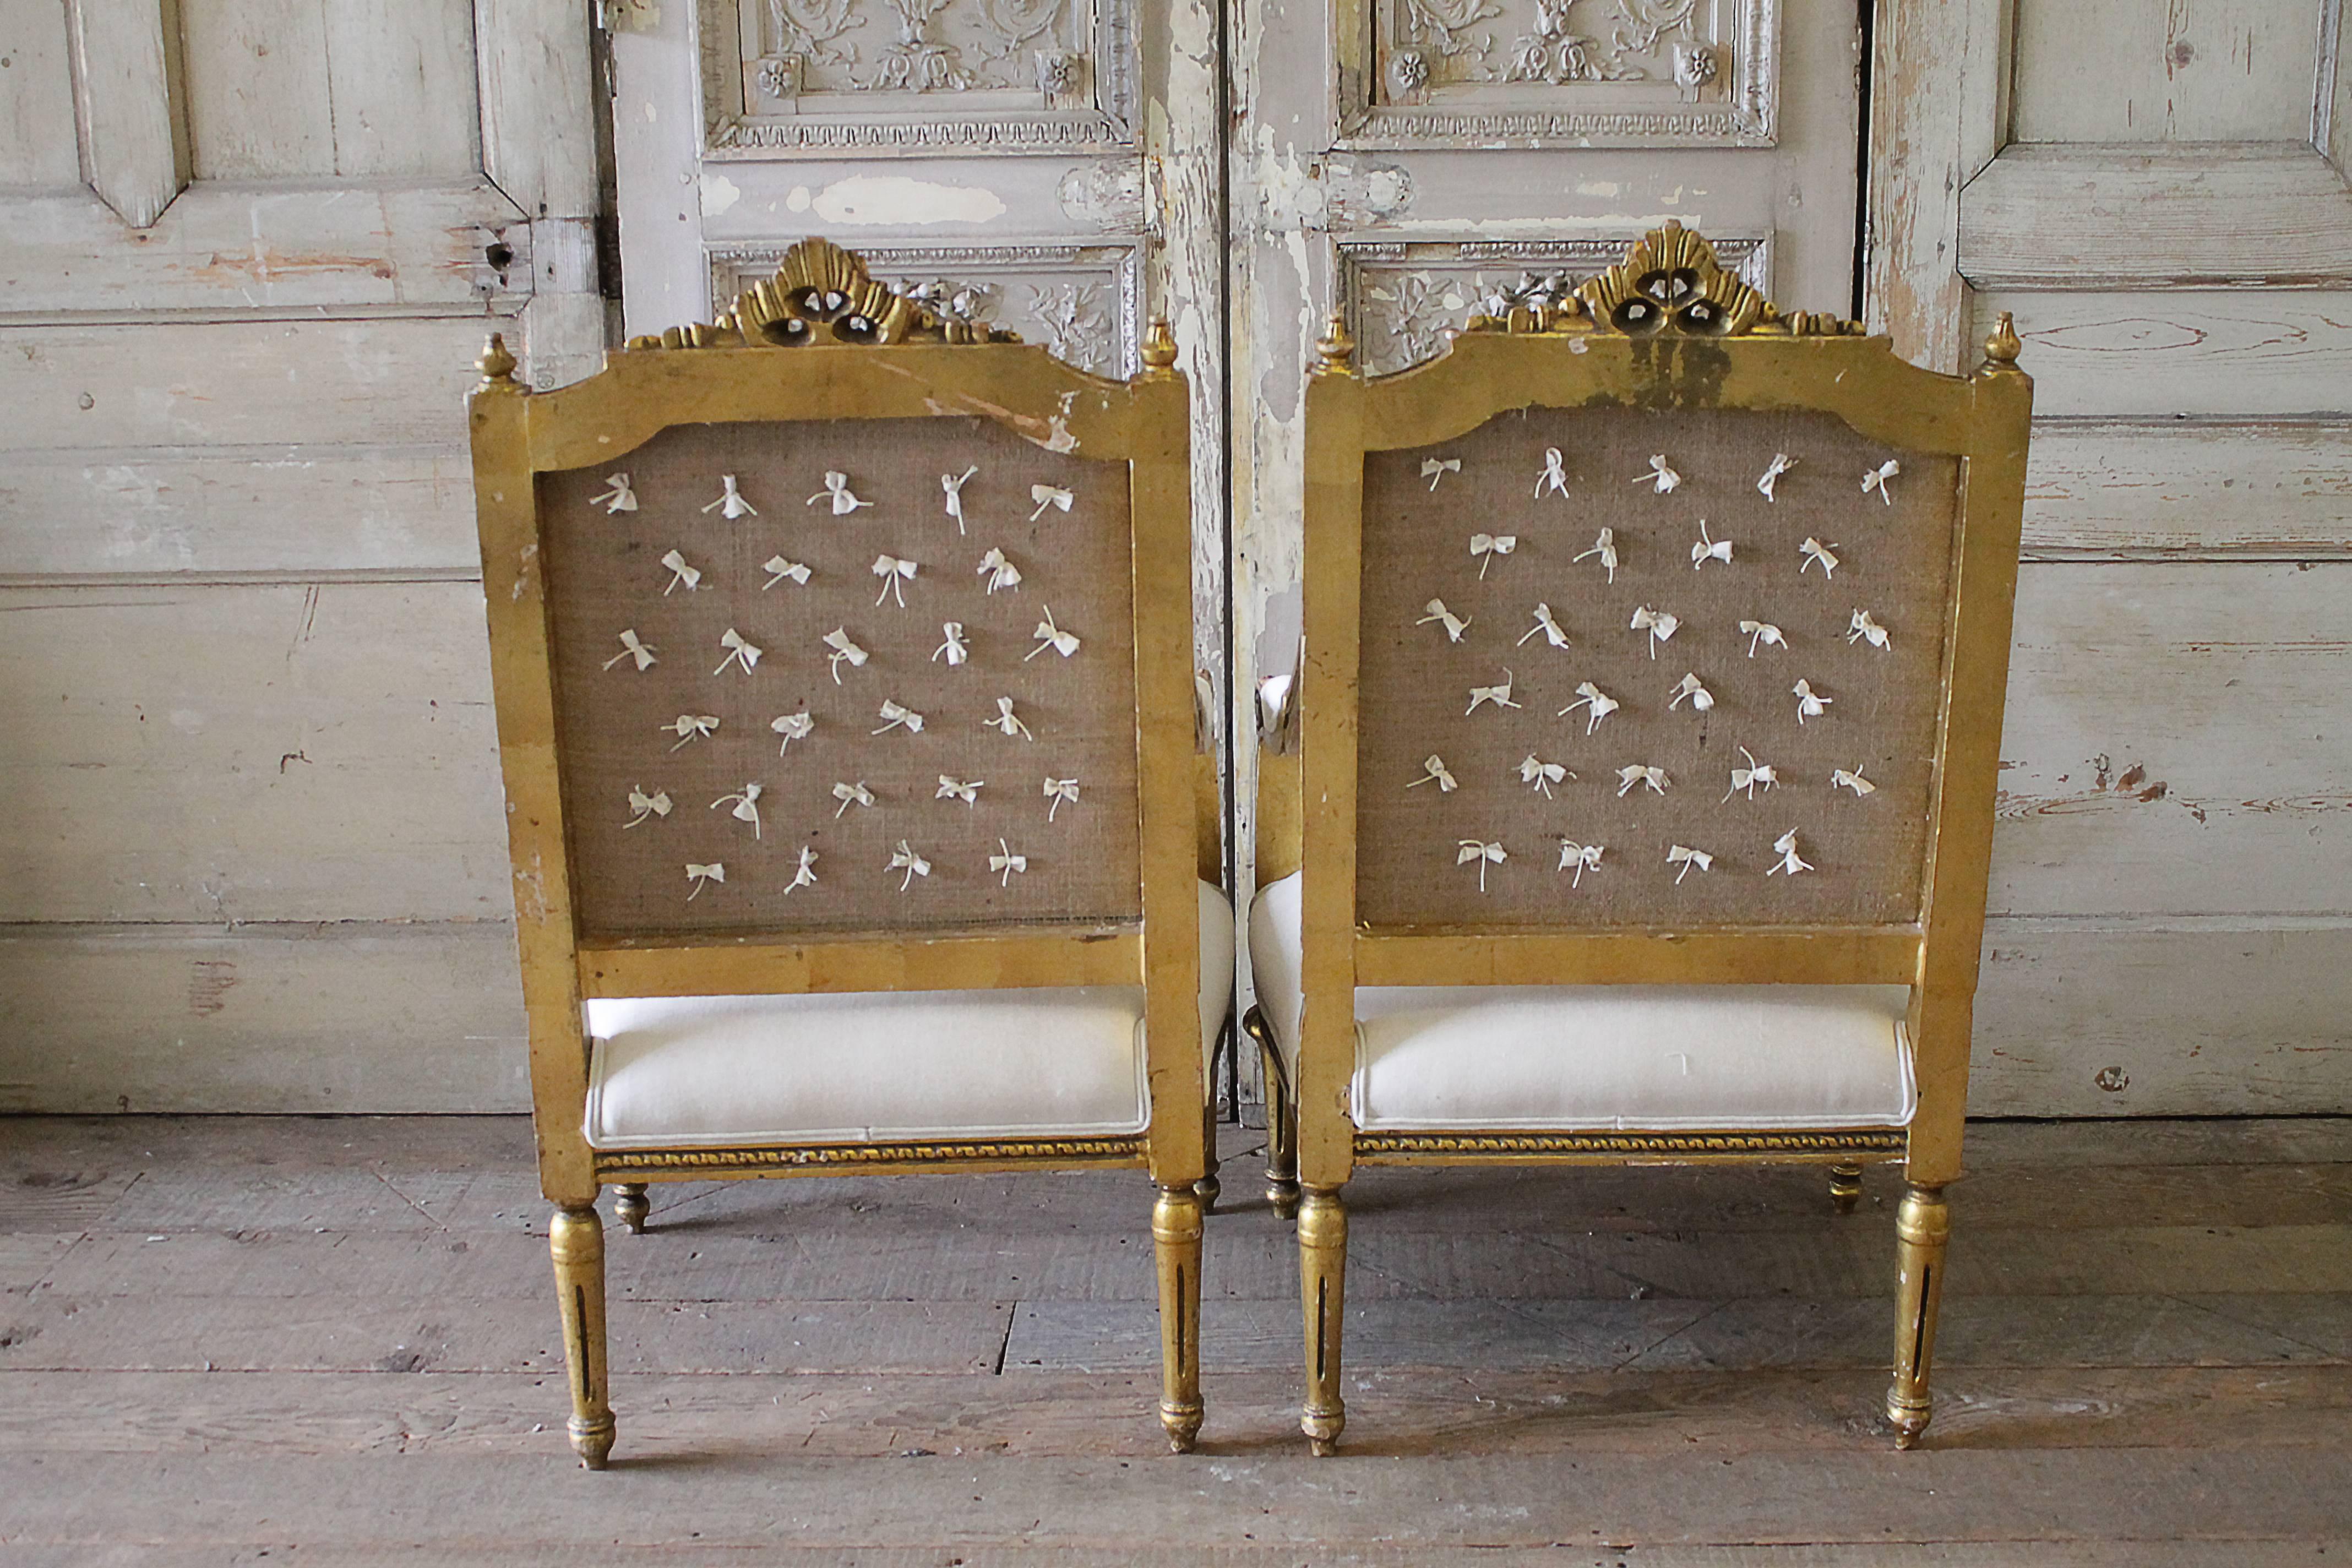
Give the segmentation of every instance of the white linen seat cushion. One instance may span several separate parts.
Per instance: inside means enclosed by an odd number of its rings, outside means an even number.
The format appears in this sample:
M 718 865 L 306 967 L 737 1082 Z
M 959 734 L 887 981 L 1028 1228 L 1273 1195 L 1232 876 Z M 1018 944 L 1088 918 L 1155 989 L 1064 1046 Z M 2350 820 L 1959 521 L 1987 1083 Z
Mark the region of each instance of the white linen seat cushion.
M 1355 999 L 1358 1049 L 1349 1105 L 1358 1129 L 1367 1131 L 1596 1131 L 1787 1130 L 1907 1126 L 1917 1103 L 1905 1026 L 1907 987 L 1790 985 L 1359 987 Z M 1301 995 L 1301 878 L 1297 873 L 1259 889 L 1249 914 L 1250 950 L 1259 1004 L 1286 1064 L 1295 1068 Z
M 585 1022 L 593 1043 L 585 1130 L 591 1147 L 606 1150 L 1011 1137 L 1120 1136 L 1143 1132 L 1150 1118 L 1141 986 L 1097 987 L 589 1000 Z M 1234 916 L 1223 892 L 1200 884 L 1200 1028 L 1204 1064 L 1211 1055 L 1232 993 L 1235 951 Z

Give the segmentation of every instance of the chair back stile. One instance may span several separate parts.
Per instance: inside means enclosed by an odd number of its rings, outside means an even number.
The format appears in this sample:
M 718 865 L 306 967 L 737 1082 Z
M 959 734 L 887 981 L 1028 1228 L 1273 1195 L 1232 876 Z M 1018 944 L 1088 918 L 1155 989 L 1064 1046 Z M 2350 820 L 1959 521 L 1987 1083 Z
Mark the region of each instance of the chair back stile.
M 1438 361 L 1391 377 L 1362 378 L 1336 324 L 1307 391 L 1306 660 L 1301 674 L 1299 1176 L 1310 1188 L 1344 1183 L 1360 1149 L 1347 1113 L 1358 986 L 1757 984 L 1909 985 L 1922 1110 L 1910 1143 L 1925 1180 L 1955 1173 L 1989 851 L 2031 392 L 2009 337 L 1971 378 L 1918 370 L 1850 323 L 1780 313 L 1717 264 L 1703 240 L 1670 224 L 1601 279 L 1474 323 Z

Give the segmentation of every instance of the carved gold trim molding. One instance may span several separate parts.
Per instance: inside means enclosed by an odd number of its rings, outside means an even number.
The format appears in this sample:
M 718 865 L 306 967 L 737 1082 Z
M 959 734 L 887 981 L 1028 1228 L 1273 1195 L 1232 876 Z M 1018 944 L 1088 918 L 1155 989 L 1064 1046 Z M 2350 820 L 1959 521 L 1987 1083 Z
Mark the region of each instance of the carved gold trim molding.
M 948 316 L 931 303 L 905 296 L 872 277 L 862 257 L 817 236 L 799 242 L 785 252 L 772 276 L 736 294 L 731 308 L 714 323 L 693 323 L 629 339 L 629 350 L 726 347 L 867 346 L 919 342 L 958 344 L 1020 342 L 1018 334 Z
M 848 1171 L 874 1173 L 964 1165 L 1134 1165 L 1145 1163 L 1147 1139 L 1139 1136 L 1022 1139 L 599 1151 L 593 1155 L 596 1176 L 604 1183 L 683 1178 L 728 1178 Z
M 1513 303 L 1507 315 L 1474 314 L 1465 330 L 1471 332 L 1527 334 L 1599 331 L 1631 337 L 1832 336 L 1863 335 L 1862 324 L 1829 314 L 1782 311 L 1738 275 L 1722 266 L 1712 245 L 1702 236 L 1670 219 L 1631 247 L 1622 261 L 1565 293 L 1547 293 Z
M 1902 1129 L 1854 1129 L 1811 1131 L 1554 1131 L 1508 1132 L 1359 1131 L 1353 1138 L 1357 1161 L 1367 1163 L 1492 1160 L 1529 1162 L 1585 1158 L 1891 1160 L 1904 1157 L 1908 1136 Z

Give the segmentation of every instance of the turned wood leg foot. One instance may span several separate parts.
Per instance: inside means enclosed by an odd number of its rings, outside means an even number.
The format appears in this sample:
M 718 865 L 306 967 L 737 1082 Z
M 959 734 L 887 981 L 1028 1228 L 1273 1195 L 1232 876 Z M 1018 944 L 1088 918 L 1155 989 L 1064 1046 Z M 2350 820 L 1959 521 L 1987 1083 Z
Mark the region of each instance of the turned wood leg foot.
M 1853 1213 L 1863 1194 L 1862 1171 L 1859 1165 L 1832 1165 L 1830 1169 L 1829 1191 L 1834 1212 L 1842 1215 Z
M 1300 1249 L 1307 1379 L 1300 1425 L 1314 1454 L 1321 1458 L 1334 1453 L 1345 1424 L 1345 1405 L 1340 1391 L 1347 1221 L 1338 1188 L 1307 1188 L 1298 1209 L 1297 1230 Z
M 632 1234 L 640 1235 L 644 1233 L 650 1210 L 646 1184 L 619 1184 L 616 1188 L 615 1218 Z
M 559 1207 L 551 1221 L 550 1244 L 557 1286 L 572 1407 L 568 1427 L 571 1445 L 585 1468 L 604 1469 L 615 1438 L 615 1422 L 608 1401 L 604 1230 L 600 1215 L 592 1205 Z
M 1199 1374 L 1199 1314 L 1203 1205 L 1195 1184 L 1160 1187 L 1153 1212 L 1152 1226 L 1159 1290 L 1163 1390 L 1158 1413 L 1173 1452 L 1191 1452 L 1197 1442 L 1204 1414 Z
M 1898 1305 L 1894 1376 L 1886 1399 L 1886 1412 L 1899 1448 L 1914 1447 L 1926 1429 L 1932 1414 L 1930 1382 L 1933 1350 L 1949 1226 L 1949 1210 L 1940 1187 L 1908 1184 L 1898 1212 Z

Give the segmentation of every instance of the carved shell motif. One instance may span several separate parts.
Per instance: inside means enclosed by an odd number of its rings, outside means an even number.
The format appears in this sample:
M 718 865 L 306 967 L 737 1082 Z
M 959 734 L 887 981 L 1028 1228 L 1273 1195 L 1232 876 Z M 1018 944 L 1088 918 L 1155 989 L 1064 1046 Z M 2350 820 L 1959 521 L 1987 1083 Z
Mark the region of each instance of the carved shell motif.
M 774 276 L 736 295 L 732 310 L 714 323 L 667 329 L 659 335 L 631 338 L 629 349 L 733 346 L 876 345 L 917 342 L 951 343 L 1018 342 L 1018 334 L 945 315 L 931 303 L 906 296 L 871 277 L 862 258 L 820 237 L 797 242 L 783 257 Z
M 1628 336 L 1859 335 L 1861 325 L 1831 315 L 1781 311 L 1748 283 L 1722 266 L 1709 242 L 1671 219 L 1632 247 L 1622 263 L 1581 283 L 1570 294 L 1525 289 L 1488 305 L 1488 313 L 1472 315 L 1466 329 L 1473 332 L 1533 333 L 1608 331 Z

